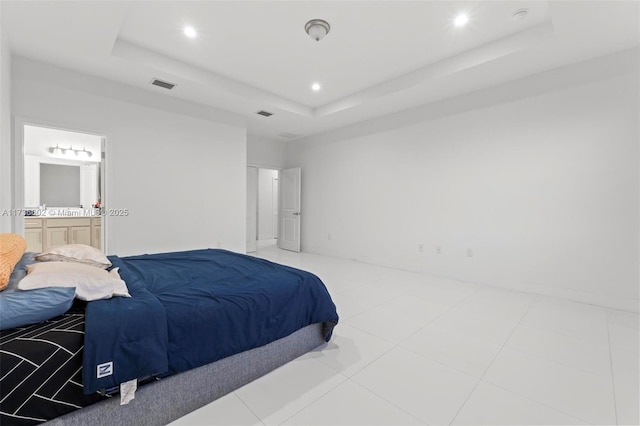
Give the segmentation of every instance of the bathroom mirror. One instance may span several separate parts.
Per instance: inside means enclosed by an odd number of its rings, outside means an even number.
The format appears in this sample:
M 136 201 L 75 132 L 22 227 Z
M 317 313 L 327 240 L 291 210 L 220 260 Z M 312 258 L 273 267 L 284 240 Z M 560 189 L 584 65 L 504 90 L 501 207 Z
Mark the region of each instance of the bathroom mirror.
M 40 205 L 45 205 L 51 207 L 78 207 L 81 205 L 80 196 L 80 166 L 63 165 L 42 163 L 40 165 Z

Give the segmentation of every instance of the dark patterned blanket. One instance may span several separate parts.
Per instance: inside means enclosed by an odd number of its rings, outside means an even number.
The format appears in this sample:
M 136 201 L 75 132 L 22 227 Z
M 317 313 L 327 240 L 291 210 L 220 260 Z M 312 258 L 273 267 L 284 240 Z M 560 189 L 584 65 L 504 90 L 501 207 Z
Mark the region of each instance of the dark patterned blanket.
M 85 316 L 83 310 L 72 309 L 68 313 L 44 322 L 26 327 L 0 331 L 0 422 L 3 426 L 14 425 L 30 425 L 37 424 L 91 404 L 105 398 L 98 395 L 83 395 L 82 370 Z

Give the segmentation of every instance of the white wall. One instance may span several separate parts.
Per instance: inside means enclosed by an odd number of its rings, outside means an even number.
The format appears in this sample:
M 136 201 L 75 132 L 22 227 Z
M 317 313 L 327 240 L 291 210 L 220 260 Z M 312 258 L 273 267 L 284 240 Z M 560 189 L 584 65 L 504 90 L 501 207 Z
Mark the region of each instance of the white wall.
M 251 165 L 275 169 L 280 169 L 286 164 L 286 141 L 271 140 L 254 135 L 248 133 L 247 138 L 247 163 Z
M 12 168 L 11 115 L 11 56 L 8 44 L 8 39 L 0 28 L 0 233 L 12 232 L 12 221 L 10 216 L 1 215 L 2 210 L 8 209 L 12 208 Z M 0 13 L 3 8 L 0 4 Z
M 241 252 L 245 250 L 246 132 L 240 120 L 228 114 L 161 95 L 99 79 L 20 58 L 14 57 L 13 99 L 15 116 L 39 123 L 45 122 L 63 128 L 107 136 L 106 180 L 107 188 L 105 203 L 106 209 L 128 209 L 129 215 L 125 217 L 108 217 L 107 236 L 108 252 L 121 255 L 181 250 L 219 246 Z
M 639 194 L 638 151 L 640 110 L 638 103 L 638 51 L 570 67 L 459 98 L 455 107 L 452 101 L 397 115 L 386 121 L 387 130 L 380 128 L 382 119 L 299 142 L 288 144 L 288 167 L 303 167 L 302 246 L 305 251 L 327 254 L 480 283 L 484 283 L 638 311 L 639 229 Z M 510 100 L 464 112 L 441 115 L 438 108 L 463 111 L 469 106 L 494 98 Z M 507 99 L 520 91 L 521 99 Z M 474 257 L 466 256 L 470 248 Z

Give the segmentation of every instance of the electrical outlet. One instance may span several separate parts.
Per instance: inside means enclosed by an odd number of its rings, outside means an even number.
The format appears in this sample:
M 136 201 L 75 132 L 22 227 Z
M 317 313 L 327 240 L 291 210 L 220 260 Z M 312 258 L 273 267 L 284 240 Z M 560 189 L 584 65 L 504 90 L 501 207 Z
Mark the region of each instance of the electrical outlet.
M 442 254 L 442 247 L 440 246 L 436 246 L 435 249 L 435 253 L 438 254 Z
M 331 233 L 328 233 L 327 236 L 327 238 L 329 241 L 332 240 L 332 236 Z
M 418 251 L 420 252 L 424 252 L 424 246 L 423 244 L 419 244 L 418 247 Z
M 466 250 L 466 253 L 467 257 L 472 257 L 474 256 L 474 252 L 472 248 L 468 247 Z

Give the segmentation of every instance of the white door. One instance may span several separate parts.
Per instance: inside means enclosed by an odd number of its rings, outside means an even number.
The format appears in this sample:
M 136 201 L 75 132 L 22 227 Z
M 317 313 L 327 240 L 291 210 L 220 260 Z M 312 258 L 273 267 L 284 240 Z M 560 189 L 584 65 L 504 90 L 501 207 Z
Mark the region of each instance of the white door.
M 255 167 L 247 167 L 247 220 L 246 243 L 246 249 L 247 253 L 254 252 L 256 251 L 257 230 L 257 216 L 258 184 L 258 169 Z
M 283 249 L 300 252 L 300 208 L 301 202 L 300 198 L 301 188 L 301 168 L 293 168 L 280 171 L 279 187 L 280 189 L 280 220 L 278 246 Z

